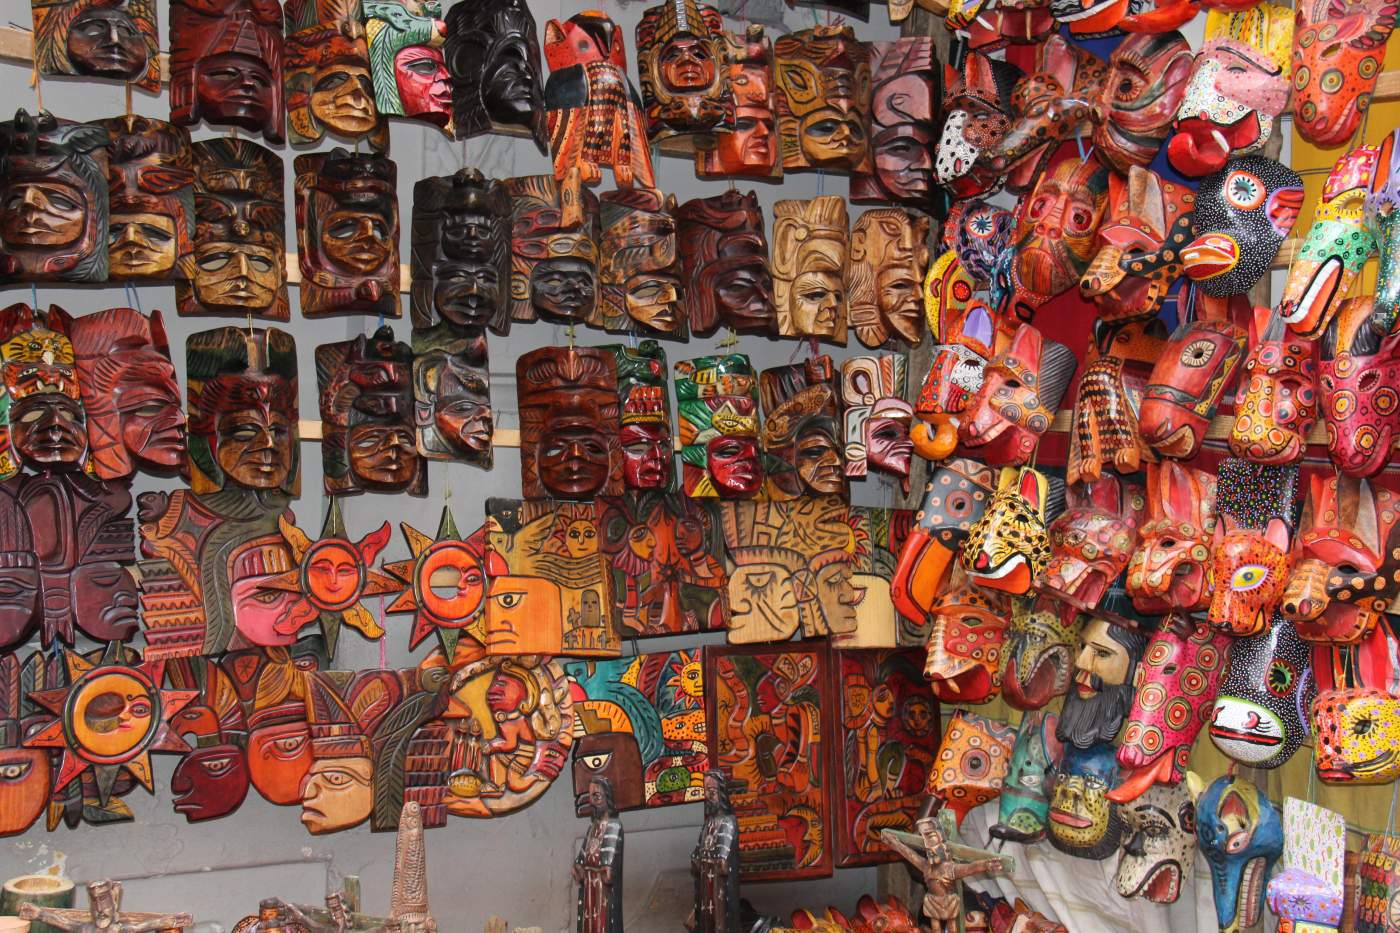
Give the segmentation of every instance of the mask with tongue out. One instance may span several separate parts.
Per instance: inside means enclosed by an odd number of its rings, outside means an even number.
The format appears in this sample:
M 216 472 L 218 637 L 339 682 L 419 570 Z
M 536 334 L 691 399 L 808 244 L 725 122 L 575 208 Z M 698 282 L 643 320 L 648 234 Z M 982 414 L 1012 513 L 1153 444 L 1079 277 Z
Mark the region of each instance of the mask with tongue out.
M 1218 924 L 1222 933 L 1235 933 L 1253 926 L 1262 915 L 1268 877 L 1282 853 L 1284 840 L 1282 820 L 1276 806 L 1244 777 L 1220 776 L 1196 799 L 1197 837 L 1201 852 L 1209 865 Z
M 1243 156 L 1229 160 L 1222 169 L 1202 180 L 1197 191 L 1195 219 L 1196 238 L 1182 249 L 1185 272 L 1205 294 L 1217 297 L 1245 294 L 1265 274 L 1295 224 L 1303 198 L 1302 178 L 1294 170 L 1264 156 Z
M 1120 809 L 1106 794 L 1119 778 L 1113 748 L 1106 743 L 1083 749 L 1066 745 L 1063 759 L 1054 774 L 1049 807 L 1049 839 L 1054 848 L 1073 857 L 1102 861 L 1119 848 L 1123 830 Z
M 1114 881 L 1118 895 L 1129 899 L 1138 897 L 1154 903 L 1168 904 L 1177 902 L 1184 881 L 1192 878 L 1197 845 L 1195 807 L 1190 790 L 1184 784 L 1152 786 L 1132 803 L 1119 808 L 1124 827 L 1124 841 Z
M 1001 683 L 1003 700 L 1011 707 L 1028 711 L 1041 709 L 1056 697 L 1064 695 L 1069 687 L 1074 652 L 1077 646 L 1079 615 L 1074 609 L 1042 595 L 1034 601 L 1014 600 L 1002 654 Z

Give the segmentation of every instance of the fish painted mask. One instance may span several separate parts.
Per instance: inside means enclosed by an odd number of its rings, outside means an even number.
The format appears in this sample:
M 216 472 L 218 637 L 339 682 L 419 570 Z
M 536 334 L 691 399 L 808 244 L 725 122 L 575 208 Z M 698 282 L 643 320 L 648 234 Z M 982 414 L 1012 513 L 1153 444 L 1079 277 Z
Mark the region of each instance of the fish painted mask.
M 1119 811 L 1124 826 L 1123 845 L 1114 880 L 1115 889 L 1122 898 L 1139 898 L 1155 903 L 1168 904 L 1176 903 L 1184 884 L 1192 879 L 1197 846 L 1195 807 L 1190 791 L 1184 784 L 1152 786 L 1130 804 L 1120 804 Z
M 1168 137 L 1193 69 L 1194 55 L 1187 40 L 1176 30 L 1130 35 L 1117 45 L 1109 57 L 1107 78 L 1096 102 L 1097 123 L 1093 138 L 1096 154 L 1122 173 L 1130 172 L 1132 166 L 1145 167 L 1154 159 L 1161 145 Z
M 992 469 L 976 461 L 955 457 L 933 468 L 913 528 L 907 537 L 891 582 L 891 596 L 895 608 L 904 618 L 923 625 L 946 583 L 954 561 L 973 526 L 982 518 L 995 492 L 995 475 Z
M 1128 565 L 1138 540 L 1138 532 L 1146 507 L 1146 497 L 1142 487 L 1126 483 L 1115 476 L 1104 476 L 1092 482 L 1076 484 L 1068 488 L 1066 509 L 1048 528 L 1052 555 L 1038 584 L 1039 590 L 1081 611 L 1087 612 L 1100 603 L 1110 587 Z
M 1147 504 L 1149 517 L 1139 530 L 1139 543 L 1130 560 L 1127 571 L 1126 590 L 1137 610 L 1145 614 L 1188 613 L 1206 609 L 1210 604 L 1213 580 L 1211 555 L 1216 523 L 1216 478 L 1212 474 L 1171 461 L 1148 466 Z
M 1049 840 L 1054 848 L 1073 857 L 1102 861 L 1118 849 L 1122 839 L 1123 825 L 1119 808 L 1106 794 L 1117 781 L 1118 773 L 1112 745 L 1095 745 L 1083 750 L 1070 745 L 1065 748 L 1063 758 L 1053 777 L 1049 808 Z
M 1400 701 L 1385 690 L 1372 687 L 1331 689 L 1319 693 L 1312 706 L 1312 723 L 1316 736 L 1316 769 L 1319 778 L 1326 783 L 1357 785 L 1364 784 L 1389 784 L 1400 778 Z
M 1314 343 L 1285 334 L 1282 320 L 1264 309 L 1256 309 L 1258 324 L 1241 375 L 1235 402 L 1235 420 L 1228 439 L 1230 450 L 1235 456 L 1266 465 L 1285 465 L 1299 462 L 1306 452 L 1307 436 L 1319 417 L 1316 357 Z
M 1047 830 L 1050 778 L 1063 753 L 1063 747 L 1054 736 L 1056 714 L 1037 710 L 1022 717 L 999 802 L 998 822 L 988 830 L 993 838 L 1025 843 L 1036 842 L 1044 838 Z
M 931 611 L 932 620 L 924 675 L 936 696 L 944 702 L 980 704 L 995 697 L 999 691 L 1000 656 L 1005 637 L 1006 622 L 1009 612 L 1006 599 L 1001 594 L 974 586 L 958 575 L 935 601 Z
M 1203 179 L 1197 189 L 1195 223 L 1196 238 L 1183 249 L 1185 272 L 1205 294 L 1216 297 L 1244 294 L 1266 273 L 1296 221 L 1303 199 L 1302 179 L 1295 171 L 1261 155 L 1231 158 L 1222 169 Z
M 1219 401 L 1231 383 L 1242 358 L 1247 341 L 1246 329 L 1226 320 L 1197 320 L 1183 322 L 1171 336 L 1148 377 L 1139 412 L 1139 433 L 1146 443 L 1163 456 L 1184 459 L 1193 458 L 1203 442 Z
M 1010 128 L 1013 112 L 1011 92 L 1023 75 L 1021 69 L 1007 62 L 992 59 L 978 52 L 970 52 L 960 72 L 948 66 L 945 77 L 947 89 L 942 104 L 947 117 L 935 151 L 935 171 L 938 183 L 944 186 L 955 199 L 963 199 L 998 190 L 1003 173 L 989 165 L 989 156 Z
M 971 582 L 981 587 L 1019 596 L 1027 594 L 1043 573 L 1050 557 L 1050 547 L 1046 524 L 1049 483 L 1045 475 L 1031 468 L 1004 467 L 1001 472 L 998 487 L 983 515 L 972 527 L 962 545 L 961 565 Z
M 1390 331 L 1400 311 L 1400 144 L 1400 130 L 1395 130 L 1380 143 L 1377 164 L 1370 191 L 1366 198 L 1364 211 L 1365 221 L 1375 241 L 1379 257 L 1377 278 L 1374 291 L 1376 308 L 1381 316 L 1382 332 Z
M 954 814 L 958 825 L 969 811 L 998 797 L 1008 772 L 1015 739 L 1015 730 L 1005 723 L 965 710 L 956 710 L 945 729 L 929 780 L 928 793 Z
M 1200 851 L 1209 865 L 1218 924 L 1222 933 L 1237 933 L 1254 925 L 1262 914 L 1268 877 L 1283 851 L 1284 837 L 1282 821 L 1275 805 L 1244 777 L 1220 776 L 1196 800 L 1197 834 Z
M 1013 290 L 1010 308 L 1001 308 L 1003 313 L 1010 311 L 1023 320 L 1030 321 L 1038 309 L 1055 297 L 1077 286 L 1096 256 L 1096 236 L 1108 206 L 1110 171 L 1092 160 L 1081 161 L 1068 157 L 1046 171 L 1025 202 L 1015 235 L 1015 260 L 1011 267 Z
M 1073 656 L 1078 644 L 1078 614 L 1074 609 L 1043 595 L 1032 602 L 1024 600 L 1013 600 L 1002 654 L 1001 685 L 1003 698 L 1009 706 L 1027 711 L 1038 710 L 1068 690 L 1073 663 Z
M 1386 43 L 1396 23 L 1396 5 L 1388 0 L 1301 0 L 1296 5 L 1292 59 L 1294 125 L 1301 138 L 1322 149 L 1341 146 L 1351 139 L 1370 101 L 1385 55 Z
M 1282 765 L 1298 750 L 1307 732 L 1305 713 L 1315 689 L 1311 666 L 1311 647 L 1299 638 L 1291 623 L 1276 614 L 1269 629 L 1255 636 L 1235 639 L 1230 646 L 1227 673 L 1212 711 L 1208 735 L 1222 754 L 1248 766 L 1269 769 Z
M 1212 572 L 1215 589 L 1208 612 L 1210 623 L 1239 638 L 1257 635 L 1266 629 L 1271 616 L 1281 600 L 1291 567 L 1289 528 L 1282 519 L 1272 518 L 1263 533 L 1252 529 L 1235 527 L 1226 515 L 1225 520 L 1217 525 L 1212 550 Z
M 1009 346 L 990 361 L 984 369 L 982 385 L 968 406 L 958 428 L 959 441 L 967 454 L 993 466 L 1025 464 L 1030 460 L 1042 436 L 1048 428 L 1074 374 L 1076 360 L 1073 351 L 1064 345 L 1046 338 L 1033 326 L 1025 324 L 1018 329 Z
M 1386 333 L 1385 316 L 1370 296 L 1346 300 L 1318 342 L 1318 386 L 1330 458 L 1342 474 L 1358 477 L 1375 476 L 1388 465 L 1400 426 L 1400 333 Z

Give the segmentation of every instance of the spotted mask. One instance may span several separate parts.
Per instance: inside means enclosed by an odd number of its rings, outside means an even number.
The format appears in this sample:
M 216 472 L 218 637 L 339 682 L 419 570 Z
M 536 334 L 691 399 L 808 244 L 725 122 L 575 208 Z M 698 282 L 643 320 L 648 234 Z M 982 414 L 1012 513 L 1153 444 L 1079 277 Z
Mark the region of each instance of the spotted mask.
M 1127 569 L 1126 589 L 1137 611 L 1147 614 L 1186 613 L 1204 611 L 1210 604 L 1213 578 L 1211 556 L 1216 518 L 1215 508 L 1216 480 L 1214 475 L 1173 461 L 1148 466 L 1147 504 L 1149 516 L 1140 529 L 1138 547 L 1133 553 Z
M 1103 860 L 1118 849 L 1124 831 L 1119 807 L 1106 795 L 1117 780 L 1118 774 L 1112 745 L 1102 744 L 1083 749 L 1067 745 L 1061 763 L 1054 773 L 1049 808 L 1049 839 L 1053 847 L 1070 856 L 1093 860 Z
M 1048 528 L 1051 556 L 1038 585 L 1039 590 L 1080 611 L 1088 612 L 1100 603 L 1110 587 L 1127 566 L 1136 545 L 1146 506 L 1146 497 L 1143 488 L 1110 475 L 1091 482 L 1077 483 L 1067 489 L 1067 509 Z
M 1345 476 L 1366 477 L 1378 474 L 1388 466 L 1400 426 L 1400 333 L 1387 333 L 1384 314 L 1370 296 L 1346 300 L 1318 342 L 1318 386 L 1330 459 Z
M 988 363 L 984 371 L 982 384 L 960 420 L 958 434 L 962 448 L 969 454 L 993 466 L 1027 463 L 1051 422 L 1076 368 L 1074 352 L 1064 345 L 1046 338 L 1033 326 L 1026 324 L 1019 328 L 1007 348 Z
M 906 539 L 891 581 L 891 596 L 896 612 L 917 624 L 924 624 L 947 582 L 954 560 L 971 530 L 983 516 L 995 492 L 995 475 L 992 469 L 972 460 L 955 457 L 933 468 L 913 528 Z
M 1375 241 L 1379 257 L 1377 278 L 1374 290 L 1376 308 L 1381 317 L 1381 333 L 1391 330 L 1400 312 L 1400 130 L 1395 130 L 1380 143 L 1377 164 L 1370 191 L 1366 197 L 1364 211 L 1365 222 Z
M 1015 729 L 1004 723 L 966 710 L 957 710 L 950 720 L 943 735 L 927 788 L 928 793 L 954 814 L 958 824 L 969 811 L 998 797 L 1008 771 L 1015 739 Z
M 1050 557 L 1050 547 L 1047 529 L 1047 501 L 1051 486 L 1045 475 L 1032 468 L 1007 467 L 1002 469 L 997 490 L 982 516 L 972 527 L 962 545 L 961 565 L 971 581 L 978 586 L 1018 596 L 1027 594 L 1044 571 Z
M 1388 784 L 1400 779 L 1400 700 L 1385 690 L 1373 687 L 1356 687 L 1330 690 L 1319 693 L 1312 706 L 1312 722 L 1316 737 L 1316 768 L 1318 776 L 1323 782 L 1338 784 Z
M 1170 131 L 1193 69 L 1194 56 L 1189 44 L 1178 31 L 1130 35 L 1117 45 L 1109 58 L 1108 75 L 1096 102 L 1096 125 L 1093 138 L 1097 155 L 1122 173 L 1128 173 L 1132 166 L 1146 166 L 1153 160 Z
M 1238 637 L 1257 635 L 1266 629 L 1271 616 L 1281 600 L 1291 567 L 1290 538 L 1287 524 L 1280 518 L 1271 519 L 1263 533 L 1253 529 L 1234 527 L 1227 515 L 1217 526 L 1212 547 L 1212 572 L 1215 589 L 1208 612 L 1209 621 L 1220 629 Z
M 1221 297 L 1246 293 L 1265 274 L 1295 224 L 1303 198 L 1302 179 L 1294 170 L 1264 156 L 1244 156 L 1231 159 L 1223 168 L 1201 181 L 1196 194 L 1195 239 L 1183 249 L 1185 272 L 1206 295 Z
M 949 67 L 945 76 L 947 89 L 943 103 L 946 120 L 936 148 L 935 171 L 939 184 L 944 186 L 954 198 L 963 199 L 999 189 L 1003 173 L 990 164 L 990 154 L 1010 129 L 1013 112 L 1012 91 L 1022 76 L 1021 69 L 1009 63 L 992 59 L 980 53 L 970 52 L 961 72 Z
M 955 703 L 981 703 L 994 698 L 999 691 L 1000 658 L 1009 611 L 1006 598 L 998 593 L 972 585 L 958 573 L 942 594 L 934 601 L 924 675 L 939 700 Z
M 1385 54 L 1386 44 L 1400 11 L 1393 0 L 1300 0 L 1296 5 L 1292 59 L 1294 125 L 1301 138 L 1321 148 L 1338 147 L 1350 140 L 1370 102 Z
M 1284 764 L 1297 751 L 1307 734 L 1306 711 L 1316 690 L 1311 667 L 1311 646 L 1299 638 L 1291 622 L 1276 614 L 1269 629 L 1255 636 L 1235 639 L 1230 646 L 1227 672 L 1212 712 L 1208 732 L 1212 742 L 1222 754 L 1249 767 L 1272 769 Z
M 1153 786 L 1131 803 L 1119 807 L 1124 828 L 1123 845 L 1114 880 L 1115 890 L 1124 898 L 1140 898 L 1154 903 L 1169 904 L 1177 901 L 1184 883 L 1192 879 L 1197 847 L 1195 805 L 1189 789 L 1183 784 Z
M 1074 609 L 1046 596 L 1040 596 L 1034 601 L 1018 600 L 1012 601 L 1011 616 L 1002 653 L 1001 686 L 1003 700 L 1015 709 L 1038 710 L 1068 690 L 1078 634 L 1078 614 Z
M 1056 715 L 1042 710 L 1023 716 L 1019 726 L 1009 768 L 1000 796 L 998 822 L 988 829 L 993 838 L 1025 843 L 1036 842 L 1044 838 L 1047 829 L 1050 778 L 1063 753 L 1063 747 L 1054 736 Z
M 1231 452 L 1236 456 L 1266 465 L 1284 465 L 1299 462 L 1306 451 L 1307 437 L 1319 415 L 1315 346 L 1312 342 L 1287 335 L 1281 318 L 1257 308 L 1258 322 L 1244 366 L 1235 402 L 1235 418 L 1228 440 Z

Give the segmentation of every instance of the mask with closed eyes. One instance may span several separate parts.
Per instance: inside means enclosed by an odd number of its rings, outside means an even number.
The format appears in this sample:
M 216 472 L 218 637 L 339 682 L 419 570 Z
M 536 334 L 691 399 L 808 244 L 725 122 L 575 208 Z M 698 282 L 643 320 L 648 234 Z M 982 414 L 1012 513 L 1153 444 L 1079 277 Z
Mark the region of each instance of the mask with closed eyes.
M 1303 192 L 1301 176 L 1273 159 L 1254 155 L 1231 158 L 1220 170 L 1201 180 L 1196 196 L 1195 237 L 1182 251 L 1186 273 L 1207 296 L 1222 297 L 1245 294 L 1267 271 L 1293 227 L 1302 204 Z
M 1196 798 L 1197 834 L 1200 851 L 1209 865 L 1218 924 L 1222 931 L 1239 931 L 1253 926 L 1263 913 L 1267 878 L 1283 851 L 1284 839 L 1282 822 L 1276 806 L 1247 778 L 1224 775 L 1217 779 Z
M 1195 805 L 1190 791 L 1184 784 L 1152 786 L 1133 802 L 1119 806 L 1124 828 L 1123 846 L 1113 881 L 1119 896 L 1129 899 L 1139 897 L 1154 903 L 1167 904 L 1176 902 L 1186 882 L 1192 879 L 1197 847 Z
M 923 624 L 948 580 L 954 560 L 969 532 L 982 517 L 995 491 L 995 477 L 992 469 L 975 460 L 954 457 L 932 468 L 915 522 L 901 552 L 891 583 L 891 597 L 896 610 L 905 618 Z
M 1369 296 L 1345 300 L 1319 341 L 1318 385 L 1330 459 L 1344 475 L 1356 477 L 1374 476 L 1388 466 L 1400 424 L 1400 333 L 1386 333 L 1383 313 Z

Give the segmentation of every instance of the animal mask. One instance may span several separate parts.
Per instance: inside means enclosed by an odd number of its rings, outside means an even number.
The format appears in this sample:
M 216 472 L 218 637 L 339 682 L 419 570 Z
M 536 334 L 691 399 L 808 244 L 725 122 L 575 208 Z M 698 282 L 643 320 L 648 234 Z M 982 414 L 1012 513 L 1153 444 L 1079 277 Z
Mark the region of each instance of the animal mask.
M 1007 724 L 962 709 L 955 711 L 946 728 L 929 778 L 928 793 L 954 814 L 958 824 L 969 811 L 996 798 L 1000 793 L 1009 766 L 1015 739 L 1015 730 Z
M 1283 850 L 1284 838 L 1282 822 L 1276 806 L 1245 777 L 1220 776 L 1196 798 L 1197 834 L 1200 849 L 1210 868 L 1214 903 L 1220 930 L 1233 932 L 1249 928 L 1257 922 L 1263 910 L 1268 876 Z
M 937 461 L 951 456 L 958 442 L 958 422 L 983 384 L 985 365 L 992 355 L 992 346 L 996 339 L 995 328 L 990 310 L 980 302 L 965 303 L 951 298 L 945 301 L 928 293 L 927 286 L 938 273 L 936 262 L 926 283 L 925 307 L 937 344 L 931 349 L 931 364 L 915 404 L 915 416 L 920 420 L 910 432 L 916 451 L 926 459 Z M 954 290 L 965 286 L 970 295 L 972 288 L 970 279 L 948 283 Z M 950 251 L 944 255 L 949 269 L 961 268 Z
M 1226 320 L 1196 320 L 1183 322 L 1169 338 L 1147 380 L 1139 412 L 1139 433 L 1146 443 L 1163 456 L 1184 459 L 1193 458 L 1203 442 L 1218 403 L 1231 383 L 1247 342 L 1247 329 Z
M 1210 603 L 1213 577 L 1211 556 L 1216 522 L 1216 479 L 1214 475 L 1173 461 L 1148 466 L 1147 502 L 1149 519 L 1140 527 L 1140 541 L 1127 567 L 1126 589 L 1136 609 L 1142 613 L 1196 612 L 1206 609 Z
M 1046 530 L 1049 483 L 1045 475 L 1032 468 L 1005 467 L 1001 471 L 998 488 L 982 516 L 971 528 L 961 550 L 961 565 L 975 585 L 1019 596 L 1027 594 L 1043 573 L 1050 557 L 1049 537 Z
M 1385 56 L 1386 43 L 1396 23 L 1396 6 L 1386 0 L 1303 0 L 1296 5 L 1292 59 L 1294 125 L 1300 137 L 1320 148 L 1339 147 L 1351 139 L 1369 103 Z
M 1110 171 L 1092 160 L 1066 158 L 1045 173 L 1026 202 L 1018 224 L 1015 242 L 1015 259 L 1011 267 L 1013 291 L 1011 307 L 1001 306 L 1002 313 L 1011 310 L 1022 320 L 1031 320 L 1038 309 L 1055 297 L 1078 285 L 1095 257 L 1096 234 L 1107 209 Z
M 1262 308 L 1256 310 L 1256 327 L 1250 351 L 1245 362 L 1235 402 L 1235 420 L 1229 436 L 1229 446 L 1234 455 L 1265 465 L 1287 465 L 1300 461 L 1306 451 L 1307 437 L 1318 417 L 1317 379 L 1314 346 L 1310 341 L 1285 336 L 1282 319 Z
M 891 582 L 891 596 L 895 609 L 906 619 L 923 624 L 947 581 L 953 562 L 969 532 L 982 517 L 995 491 L 993 470 L 978 461 L 954 457 L 932 468 L 921 505 L 915 516 L 915 524 L 906 540 Z
M 1053 770 L 1059 763 L 1064 748 L 1054 736 L 1056 714 L 1037 710 L 1022 717 L 1009 767 L 1003 786 L 999 804 L 999 820 L 988 830 L 993 838 L 1025 843 L 1040 841 L 1046 835 L 1049 806 L 1049 788 Z
M 1157 320 L 1095 320 L 1071 420 L 1070 444 L 1065 477 L 1068 484 L 1095 481 L 1111 469 L 1124 474 L 1136 473 L 1144 463 L 1156 461 L 1155 452 L 1142 440 L 1137 424 L 1137 403 L 1152 365 L 1159 358 L 1165 339 L 1164 327 Z
M 1108 790 L 1117 782 L 1118 775 L 1113 746 L 1099 743 L 1084 750 L 1070 745 L 1065 747 L 1063 759 L 1053 775 L 1049 809 L 1049 834 L 1051 846 L 1072 857 L 1102 861 L 1119 848 L 1123 831 L 1120 808 L 1107 797 Z
M 1033 326 L 1025 324 L 1019 328 L 1006 349 L 991 360 L 984 370 L 982 386 L 969 404 L 957 430 L 963 450 L 991 465 L 1014 465 L 1028 462 L 1051 421 L 1074 373 L 1076 361 L 1073 351 L 1064 345 L 1046 338 Z
M 1365 221 L 1375 241 L 1379 258 L 1377 279 L 1374 291 L 1376 308 L 1381 317 L 1381 331 L 1390 331 L 1400 311 L 1400 243 L 1400 145 L 1400 129 L 1382 140 L 1370 192 L 1366 198 L 1364 211 Z
M 990 281 L 996 260 L 1009 245 L 1017 220 L 1012 212 L 996 207 L 985 201 L 959 201 L 950 211 L 944 227 L 943 242 L 945 247 L 953 250 L 963 269 L 975 282 L 984 285 Z
M 1173 30 L 1161 33 L 1130 35 L 1115 47 L 1108 60 L 1108 74 L 1096 101 L 1096 124 L 1093 137 L 1096 155 L 1122 173 L 1129 173 L 1132 166 L 1147 166 L 1168 136 L 1192 71 L 1194 56 L 1189 44 L 1180 33 Z
M 1195 806 L 1190 790 L 1184 785 L 1154 785 L 1131 803 L 1120 804 L 1119 811 L 1124 828 L 1122 849 L 1114 879 L 1115 888 L 1120 896 L 1129 899 L 1139 897 L 1154 903 L 1171 904 L 1177 901 L 1184 883 L 1192 879 L 1197 846 Z
M 1285 848 L 1281 868 L 1268 885 L 1268 905 L 1283 927 L 1299 931 L 1317 930 L 1321 932 L 1339 930 L 1351 880 L 1343 881 L 1346 870 L 1346 823 L 1342 814 L 1293 797 L 1286 797 L 1283 806 Z
M 1247 766 L 1267 769 L 1281 766 L 1298 750 L 1307 732 L 1305 714 L 1316 688 L 1311 667 L 1311 646 L 1299 638 L 1291 622 L 1276 613 L 1268 630 L 1254 636 L 1235 639 L 1230 646 L 1227 673 L 1212 711 L 1208 735 L 1221 753 Z
M 1021 69 L 1008 62 L 992 59 L 978 52 L 969 52 L 960 73 L 950 66 L 946 68 L 945 81 L 947 89 L 943 102 L 946 119 L 935 151 L 935 171 L 938 183 L 946 188 L 954 198 L 960 200 L 999 189 L 1002 173 L 990 165 L 990 156 L 1010 128 L 1013 112 L 1012 91 L 1023 75 Z
M 1147 505 L 1143 487 L 1127 484 L 1113 476 L 1105 476 L 1093 482 L 1075 484 L 1068 488 L 1066 510 L 1049 527 L 1051 557 L 1038 583 L 1039 590 L 1081 611 L 1088 612 L 1101 602 L 1108 590 L 1127 566 L 1138 540 L 1138 532 Z
M 1400 702 L 1386 690 L 1372 687 L 1355 687 L 1329 690 L 1319 693 L 1312 705 L 1312 726 L 1316 735 L 1316 771 L 1323 782 L 1338 784 L 1389 784 L 1400 778 L 1400 753 L 1397 749 L 1397 737 L 1400 733 Z
M 1370 297 L 1345 300 L 1319 341 L 1318 384 L 1330 458 L 1341 473 L 1359 478 L 1376 475 L 1388 465 L 1400 426 L 1400 333 L 1385 333 L 1384 314 Z
M 1208 614 L 1210 621 L 1223 630 L 1240 637 L 1256 635 L 1263 631 L 1282 596 L 1291 565 L 1288 526 L 1282 519 L 1271 519 L 1264 534 L 1251 529 L 1237 529 L 1227 514 L 1217 526 L 1212 547 L 1212 572 L 1215 588 Z
M 1195 239 L 1182 250 L 1186 273 L 1205 294 L 1216 297 L 1244 294 L 1265 274 L 1297 219 L 1303 196 L 1302 179 L 1295 171 L 1261 155 L 1232 158 L 1222 169 L 1202 180 L 1196 192 Z
M 1197 177 L 1220 170 L 1231 156 L 1257 152 L 1270 141 L 1274 120 L 1289 104 L 1290 53 L 1294 31 L 1290 8 L 1267 2 L 1241 12 L 1227 13 L 1220 10 L 1208 11 L 1204 45 L 1196 57 L 1195 66 L 1176 116 L 1176 132 L 1166 147 L 1172 167 L 1186 176 Z
M 931 684 L 934 693 L 941 701 L 957 703 L 981 703 L 995 697 L 999 690 L 1000 656 L 1009 611 L 1004 597 L 994 591 L 986 591 L 969 583 L 958 575 L 934 602 L 930 614 L 932 618 L 924 676 Z
M 1078 640 L 1078 613 L 1071 607 L 1043 595 L 1032 602 L 1018 600 L 1012 601 L 1011 616 L 1002 653 L 1001 685 L 1003 698 L 1008 705 L 1023 710 L 1041 709 L 1055 697 L 1065 694 L 1069 686 L 1074 651 Z

